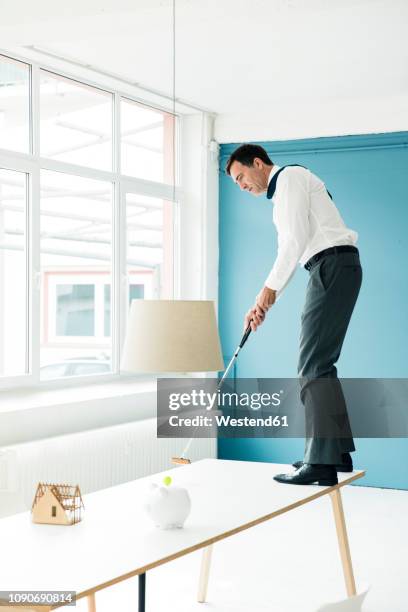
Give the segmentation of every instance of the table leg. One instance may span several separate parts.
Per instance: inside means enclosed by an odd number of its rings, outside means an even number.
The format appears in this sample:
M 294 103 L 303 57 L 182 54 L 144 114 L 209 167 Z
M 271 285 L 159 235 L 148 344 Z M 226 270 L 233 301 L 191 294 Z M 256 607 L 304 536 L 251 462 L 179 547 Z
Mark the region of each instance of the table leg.
M 346 586 L 347 594 L 350 597 L 356 594 L 356 589 L 353 571 L 349 544 L 346 527 L 342 502 L 341 494 L 339 489 L 334 489 L 330 494 L 332 503 L 340 553 L 342 563 L 345 582 Z
M 199 581 L 198 596 L 198 602 L 203 603 L 206 601 L 207 590 L 208 584 L 210 565 L 212 553 L 213 546 L 211 545 L 203 549 L 203 552 Z
M 87 602 L 88 612 L 96 612 L 96 604 L 95 593 L 93 593 L 87 596 Z
M 139 574 L 138 581 L 139 588 L 138 603 L 138 612 L 145 612 L 146 588 L 146 573 L 141 573 L 143 574 Z

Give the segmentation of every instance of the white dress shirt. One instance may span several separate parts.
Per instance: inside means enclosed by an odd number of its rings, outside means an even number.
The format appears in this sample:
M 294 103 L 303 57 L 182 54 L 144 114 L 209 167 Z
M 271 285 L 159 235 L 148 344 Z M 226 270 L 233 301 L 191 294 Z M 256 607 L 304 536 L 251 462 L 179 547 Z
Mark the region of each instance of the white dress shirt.
M 296 166 L 286 168 L 279 174 L 275 192 L 272 198 L 273 205 L 273 221 L 276 227 L 278 235 L 278 250 L 275 262 L 265 282 L 266 286 L 281 293 L 291 278 L 298 263 L 302 266 L 314 255 L 327 248 L 342 245 L 356 245 L 358 234 L 346 226 L 332 200 L 328 194 L 324 183 L 308 169 Z M 268 185 L 276 172 L 281 168 L 277 165 L 273 165 L 268 181 Z

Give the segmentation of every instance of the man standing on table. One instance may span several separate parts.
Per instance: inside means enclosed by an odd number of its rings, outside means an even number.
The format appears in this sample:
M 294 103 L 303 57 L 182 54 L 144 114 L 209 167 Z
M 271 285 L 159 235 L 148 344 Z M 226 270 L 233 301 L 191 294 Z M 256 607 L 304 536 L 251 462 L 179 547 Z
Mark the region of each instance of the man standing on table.
M 244 144 L 233 152 L 226 165 L 226 172 L 241 189 L 257 196 L 266 193 L 266 197 L 273 200 L 273 219 L 278 235 L 278 251 L 274 265 L 252 307 L 245 316 L 244 330 L 251 320 L 252 331 L 262 324 L 268 311 L 289 281 L 299 262 L 310 273 L 301 321 L 300 350 L 298 368 L 301 390 L 301 400 L 305 407 L 306 425 L 305 451 L 303 461 L 294 462 L 295 472 L 275 476 L 276 481 L 291 484 L 317 484 L 330 486 L 338 482 L 337 471 L 349 472 L 353 470 L 351 453 L 355 450 L 342 389 L 338 379 L 335 364 L 339 358 L 341 349 L 361 285 L 362 273 L 358 251 L 356 247 L 357 233 L 346 227 L 324 183 L 308 169 L 298 165 L 280 167 L 271 161 L 266 151 L 258 145 Z

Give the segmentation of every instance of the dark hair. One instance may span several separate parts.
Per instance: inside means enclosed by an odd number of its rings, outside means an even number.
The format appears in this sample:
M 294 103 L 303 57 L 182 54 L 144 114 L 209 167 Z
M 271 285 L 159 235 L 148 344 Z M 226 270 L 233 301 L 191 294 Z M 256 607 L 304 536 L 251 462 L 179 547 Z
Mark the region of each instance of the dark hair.
M 243 144 L 236 149 L 230 156 L 225 167 L 225 171 L 229 176 L 232 163 L 237 161 L 246 166 L 251 167 L 253 166 L 254 159 L 257 158 L 261 159 L 265 164 L 269 165 L 273 165 L 273 163 L 269 157 L 265 149 L 259 145 L 249 144 Z

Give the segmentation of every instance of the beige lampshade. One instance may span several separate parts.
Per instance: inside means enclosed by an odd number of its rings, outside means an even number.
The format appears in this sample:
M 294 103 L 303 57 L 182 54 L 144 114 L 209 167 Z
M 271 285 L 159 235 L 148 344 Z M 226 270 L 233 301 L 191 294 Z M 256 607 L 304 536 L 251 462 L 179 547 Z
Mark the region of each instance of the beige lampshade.
M 140 372 L 210 372 L 224 369 L 220 341 L 217 328 L 214 305 L 213 301 L 155 300 L 132 300 L 122 358 L 121 369 L 125 371 Z

